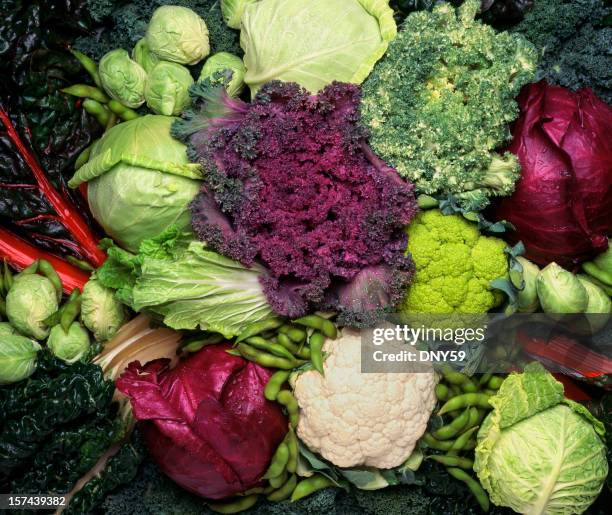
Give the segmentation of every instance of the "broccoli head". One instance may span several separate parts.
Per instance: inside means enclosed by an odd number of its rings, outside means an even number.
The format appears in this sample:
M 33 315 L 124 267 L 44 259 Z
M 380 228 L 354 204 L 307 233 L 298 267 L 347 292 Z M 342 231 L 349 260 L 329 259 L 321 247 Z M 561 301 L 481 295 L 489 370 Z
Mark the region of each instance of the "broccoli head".
M 415 278 L 404 301 L 403 312 L 411 313 L 484 313 L 498 305 L 502 299 L 501 293 L 489 287 L 492 280 L 506 277 L 508 272 L 508 264 L 505 252 L 505 242 L 497 238 L 484 236 L 478 231 L 477 225 L 468 221 L 460 215 L 444 215 L 438 210 L 428 210 L 419 214 L 415 220 L 407 229 L 409 240 L 408 250 L 412 255 L 416 268 Z
M 523 86 L 534 77 L 537 51 L 525 38 L 517 34 L 500 33 L 474 19 L 480 4 L 479 0 L 467 0 L 458 10 L 444 2 L 430 11 L 415 12 L 409 15 L 395 40 L 390 43 L 386 56 L 378 64 L 363 86 L 362 112 L 371 133 L 371 145 L 379 155 L 397 169 L 400 174 L 414 182 L 419 192 L 429 194 L 455 195 L 460 199 L 469 198 L 470 207 L 481 209 L 488 203 L 488 196 L 512 194 L 520 169 L 515 157 L 508 153 L 500 155 L 493 151 L 511 139 L 509 125 L 519 114 L 514 98 Z

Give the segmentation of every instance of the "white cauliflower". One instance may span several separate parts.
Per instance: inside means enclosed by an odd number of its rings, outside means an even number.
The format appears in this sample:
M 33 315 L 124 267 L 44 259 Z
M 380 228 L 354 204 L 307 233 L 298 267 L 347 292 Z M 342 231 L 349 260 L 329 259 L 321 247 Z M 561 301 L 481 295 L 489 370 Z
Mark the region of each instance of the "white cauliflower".
M 411 455 L 416 443 L 426 430 L 427 422 L 436 403 L 434 390 L 437 380 L 435 372 L 419 373 L 361 373 L 361 337 L 359 331 L 345 330 L 337 340 L 327 340 L 323 349 L 328 355 L 324 363 L 325 377 L 313 370 L 302 373 L 294 380 L 294 393 L 300 408 L 300 417 L 297 431 L 300 438 L 308 447 L 339 467 L 369 466 L 379 468 L 392 468 L 400 465 Z

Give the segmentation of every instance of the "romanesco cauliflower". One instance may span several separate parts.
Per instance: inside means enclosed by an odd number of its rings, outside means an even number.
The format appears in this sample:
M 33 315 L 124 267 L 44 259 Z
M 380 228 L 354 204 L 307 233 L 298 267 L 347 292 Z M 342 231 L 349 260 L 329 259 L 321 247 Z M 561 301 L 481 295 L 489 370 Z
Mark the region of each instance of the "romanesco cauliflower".
M 478 231 L 477 225 L 468 221 L 460 215 L 443 215 L 438 209 L 421 212 L 407 229 L 409 245 L 407 251 L 411 253 L 416 266 L 416 274 L 405 298 L 402 311 L 408 313 L 485 313 L 499 304 L 503 298 L 501 292 L 491 288 L 490 284 L 493 280 L 506 277 L 508 272 L 507 256 L 504 252 L 505 242 L 497 238 L 484 236 Z

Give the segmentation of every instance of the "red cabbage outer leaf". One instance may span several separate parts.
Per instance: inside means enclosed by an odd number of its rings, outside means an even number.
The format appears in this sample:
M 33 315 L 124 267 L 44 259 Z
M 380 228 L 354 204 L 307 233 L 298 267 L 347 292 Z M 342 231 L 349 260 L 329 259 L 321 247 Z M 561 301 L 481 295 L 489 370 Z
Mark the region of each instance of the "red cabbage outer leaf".
M 501 200 L 495 208 L 494 217 L 510 221 L 517 230 L 508 234 L 509 238 L 523 241 L 526 247 L 526 257 L 543 266 L 554 261 L 567 268 L 572 268 L 606 249 L 608 236 L 612 234 L 612 107 L 597 98 L 592 91 L 584 89 L 574 93 L 564 88 L 548 85 L 543 81 L 526 87 L 519 97 L 521 115 L 514 126 L 512 143 L 509 150 L 518 156 L 522 169 L 522 175 L 512 196 Z
M 184 488 L 203 497 L 218 499 L 237 494 L 257 485 L 268 466 L 274 452 L 286 433 L 288 425 L 279 405 L 265 400 L 263 391 L 272 371 L 238 357 L 227 354 L 229 343 L 207 347 L 180 363 L 170 371 L 168 367 L 169 360 L 155 360 L 143 366 L 138 362 L 131 363 L 126 371 L 117 381 L 117 388 L 130 398 L 134 415 L 141 423 L 144 440 L 153 459 L 167 475 Z

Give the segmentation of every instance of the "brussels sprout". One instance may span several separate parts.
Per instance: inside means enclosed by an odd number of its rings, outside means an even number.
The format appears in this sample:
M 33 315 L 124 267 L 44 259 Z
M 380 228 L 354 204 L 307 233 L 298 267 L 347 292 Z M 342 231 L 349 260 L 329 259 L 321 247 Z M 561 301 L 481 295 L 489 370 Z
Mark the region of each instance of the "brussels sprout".
M 189 93 L 189 89 L 194 82 L 189 70 L 180 64 L 161 61 L 152 69 L 148 77 L 145 89 L 145 97 L 148 107 L 152 109 L 155 113 L 168 116 L 177 115 L 190 103 Z
M 10 384 L 19 381 L 28 377 L 35 371 L 37 354 L 41 350 L 41 346 L 36 342 L 23 336 L 15 334 L 3 334 L 0 346 L 0 385 Z
M 59 324 L 54 326 L 51 330 L 47 341 L 47 345 L 56 357 L 68 363 L 73 363 L 81 359 L 86 356 L 90 348 L 90 340 L 88 332 L 77 322 L 73 322 L 66 332 Z
M 12 326 L 22 334 L 40 340 L 45 339 L 50 332 L 44 320 L 58 310 L 58 303 L 56 291 L 50 280 L 45 277 L 35 274 L 20 274 L 15 277 L 13 284 L 6 297 L 6 306 L 7 316 Z
M 539 299 L 544 312 L 549 313 L 584 313 L 588 305 L 588 297 L 587 290 L 576 276 L 553 262 L 540 271 L 536 280 L 536 286 Z
M 101 82 L 108 95 L 122 104 L 131 108 L 137 108 L 144 103 L 144 92 L 147 75 L 143 67 L 129 57 L 128 51 L 122 49 L 117 49 L 109 52 L 102 57 L 99 64 L 99 73 Z
M 245 9 L 249 4 L 252 4 L 259 0 L 221 0 L 221 10 L 225 23 L 230 27 L 234 29 L 240 29 L 242 16 Z
M 159 7 L 153 14 L 148 26 L 145 38 L 149 49 L 161 59 L 182 64 L 196 64 L 210 53 L 208 30 L 204 21 L 195 12 L 188 8 L 168 5 Z
M 10 323 L 6 322 L 0 322 L 0 338 L 6 335 L 17 334 L 17 331 L 12 327 Z
M 540 270 L 538 266 L 520 255 L 516 259 L 521 265 L 523 269 L 522 276 L 524 283 L 524 288 L 518 292 L 518 312 L 535 312 L 539 307 L 539 302 L 536 287 L 536 280 Z
M 612 302 L 607 294 L 599 287 L 592 282 L 588 276 L 577 275 L 577 277 L 587 292 L 588 298 L 588 303 L 585 311 L 590 327 L 591 332 L 597 332 L 607 325 L 612 308 Z
M 103 286 L 95 279 L 90 279 L 84 287 L 81 299 L 81 315 L 83 324 L 93 333 L 95 340 L 101 342 L 109 340 L 125 322 L 126 314 L 124 307 L 115 297 L 113 291 Z
M 239 96 L 245 86 L 244 77 L 246 70 L 242 59 L 232 54 L 225 52 L 220 52 L 213 55 L 207 59 L 201 71 L 199 79 L 201 81 L 208 78 L 214 83 L 218 82 L 226 87 L 227 92 L 231 97 L 235 97 Z M 225 70 L 231 71 L 231 78 L 227 84 L 227 77 L 219 73 Z
M 155 54 L 151 52 L 146 43 L 145 38 L 141 38 L 134 47 L 132 51 L 132 59 L 140 65 L 144 69 L 146 73 L 149 73 L 153 68 L 160 60 Z
M 137 252 L 142 241 L 158 235 L 172 225 L 184 230 L 190 226 L 189 204 L 200 189 L 200 166 L 189 162 L 185 145 L 171 137 L 170 130 L 174 119 L 166 116 L 148 115 L 116 125 L 105 133 L 92 148 L 89 161 L 79 169 L 69 182 L 71 188 L 88 181 L 88 202 L 93 215 L 108 235 L 127 250 Z

